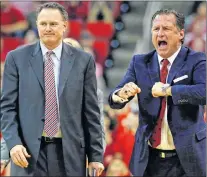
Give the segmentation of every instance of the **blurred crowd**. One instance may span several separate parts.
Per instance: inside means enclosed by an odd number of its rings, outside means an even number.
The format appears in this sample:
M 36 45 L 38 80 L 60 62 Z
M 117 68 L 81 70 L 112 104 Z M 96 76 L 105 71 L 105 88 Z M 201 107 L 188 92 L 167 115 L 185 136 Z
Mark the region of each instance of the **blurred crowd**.
M 69 15 L 69 20 L 68 31 L 65 32 L 65 37 L 70 37 L 75 39 L 79 41 L 84 49 L 92 54 L 96 60 L 97 70 L 98 86 L 102 89 L 108 86 L 108 81 L 105 72 L 105 59 L 109 56 L 110 52 L 110 42 L 113 36 L 116 31 L 114 24 L 120 17 L 122 13 L 121 8 L 122 4 L 127 2 L 121 1 L 112 1 L 108 2 L 98 1 L 56 1 L 65 7 Z M 46 1 L 36 1 L 16 2 L 12 0 L 7 0 L 2 2 L 1 3 L 1 61 L 3 66 L 7 52 L 14 49 L 18 46 L 25 44 L 32 43 L 38 40 L 38 34 L 36 24 L 36 7 Z
M 119 19 L 122 14 L 120 6 L 126 2 L 118 1 L 110 1 L 106 2 L 98 1 L 59 1 L 67 10 L 69 15 L 69 25 L 68 30 L 65 34 L 65 37 L 71 37 L 79 41 L 85 51 L 90 52 L 94 57 L 96 61 L 96 72 L 98 83 L 98 87 L 104 91 L 105 87 L 107 87 L 107 78 L 105 74 L 105 62 L 111 51 L 110 44 L 111 41 L 116 32 L 114 23 Z M 134 142 L 134 137 L 138 124 L 138 112 L 139 112 L 136 98 L 135 98 L 121 110 L 112 110 L 106 103 L 104 108 L 105 122 L 106 143 L 107 145 L 104 160 L 105 171 L 101 176 L 129 176 L 130 174 L 128 167 Z M 11 0 L 1 2 L 1 72 L 2 74 L 6 54 L 10 51 L 21 45 L 32 43 L 38 40 L 38 35 L 36 27 L 36 16 L 35 11 L 38 5 L 46 1 L 34 1 L 16 2 Z M 201 51 L 205 52 L 206 42 L 206 2 L 196 3 L 196 8 L 186 19 L 186 32 L 184 44 L 197 51 Z
M 185 42 L 184 44 L 197 51 L 206 52 L 205 49 L 206 51 L 206 2 L 202 2 L 198 4 L 198 7 L 197 7 L 195 12 L 190 15 L 186 18 L 186 29 Z

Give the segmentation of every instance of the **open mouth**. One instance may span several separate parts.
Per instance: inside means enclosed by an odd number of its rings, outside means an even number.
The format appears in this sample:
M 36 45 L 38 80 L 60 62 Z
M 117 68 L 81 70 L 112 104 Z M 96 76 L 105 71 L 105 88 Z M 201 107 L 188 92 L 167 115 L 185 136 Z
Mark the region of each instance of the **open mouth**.
M 158 45 L 160 49 L 161 48 L 162 49 L 163 47 L 163 49 L 167 47 L 167 42 L 163 40 L 162 41 L 158 41 Z

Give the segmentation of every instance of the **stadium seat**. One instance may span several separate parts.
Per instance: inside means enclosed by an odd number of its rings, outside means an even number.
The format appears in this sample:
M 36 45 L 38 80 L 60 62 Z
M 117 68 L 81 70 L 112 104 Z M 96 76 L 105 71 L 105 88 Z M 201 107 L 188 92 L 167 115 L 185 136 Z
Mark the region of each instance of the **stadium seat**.
M 68 22 L 68 26 L 69 30 L 68 33 L 68 37 L 71 37 L 77 40 L 81 39 L 80 38 L 80 36 L 83 24 L 82 20 L 71 20 Z
M 24 44 L 24 42 L 22 38 L 10 37 L 4 37 L 3 40 L 3 51 L 9 52 L 8 51 L 16 49 L 17 47 Z
M 111 39 L 114 33 L 114 29 L 113 24 L 107 23 L 101 22 L 103 21 L 100 21 L 96 22 L 88 22 L 86 25 L 86 29 L 94 35 L 94 37 L 99 38 Z
M 107 40 L 95 40 L 93 44 L 93 47 L 95 52 L 97 56 L 96 61 L 97 59 L 97 62 L 101 64 L 103 67 L 104 65 L 104 63 L 109 53 L 109 41 Z

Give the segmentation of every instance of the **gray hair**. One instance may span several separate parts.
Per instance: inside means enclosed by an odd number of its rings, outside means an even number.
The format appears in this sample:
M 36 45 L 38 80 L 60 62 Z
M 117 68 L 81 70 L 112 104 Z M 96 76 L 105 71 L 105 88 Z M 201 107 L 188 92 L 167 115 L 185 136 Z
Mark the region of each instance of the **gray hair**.
M 38 17 L 39 13 L 44 9 L 55 9 L 59 10 L 62 16 L 65 21 L 68 21 L 68 14 L 64 7 L 58 3 L 54 2 L 47 2 L 49 3 L 45 3 L 39 6 L 36 11 L 36 17 Z

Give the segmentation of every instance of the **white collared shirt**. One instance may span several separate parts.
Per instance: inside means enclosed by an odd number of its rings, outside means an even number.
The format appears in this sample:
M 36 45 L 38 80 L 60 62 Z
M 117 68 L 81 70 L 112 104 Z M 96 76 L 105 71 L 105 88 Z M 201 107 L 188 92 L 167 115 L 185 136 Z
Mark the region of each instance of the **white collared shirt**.
M 160 145 L 159 145 L 155 148 L 159 149 L 166 150 L 171 150 L 175 149 L 175 148 L 174 144 L 173 139 L 170 128 L 169 127 L 167 117 L 167 103 L 166 105 L 164 117 L 162 124 L 161 131 L 161 141 Z M 171 56 L 172 57 L 167 58 L 170 63 L 169 62 L 168 69 L 168 73 L 169 75 L 169 72 L 174 61 L 180 51 L 181 47 Z M 158 60 L 160 68 L 161 70 L 162 66 L 162 62 L 163 58 L 162 57 L 158 55 Z M 166 76 L 168 77 L 168 75 Z M 166 79 L 167 81 L 167 78 Z

